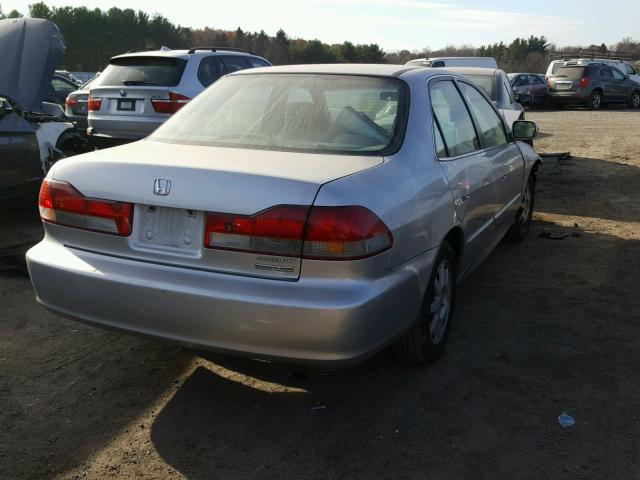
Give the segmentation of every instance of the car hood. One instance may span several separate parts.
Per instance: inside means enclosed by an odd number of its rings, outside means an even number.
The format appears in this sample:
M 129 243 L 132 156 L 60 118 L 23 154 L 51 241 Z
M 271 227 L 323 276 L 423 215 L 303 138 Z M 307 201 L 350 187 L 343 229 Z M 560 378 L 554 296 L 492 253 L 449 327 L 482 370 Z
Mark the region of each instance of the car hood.
M 7 97 L 16 102 L 24 111 L 39 111 L 42 100 L 51 89 L 51 82 L 56 67 L 61 61 L 66 45 L 62 35 L 56 24 L 48 20 L 27 18 L 0 20 L 0 84 L 0 94 Z

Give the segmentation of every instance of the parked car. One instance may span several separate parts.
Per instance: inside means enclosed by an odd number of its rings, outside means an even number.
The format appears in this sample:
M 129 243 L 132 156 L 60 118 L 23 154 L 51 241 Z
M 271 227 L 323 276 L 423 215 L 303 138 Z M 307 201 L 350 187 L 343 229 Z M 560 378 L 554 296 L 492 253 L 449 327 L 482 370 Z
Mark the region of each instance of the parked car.
M 476 83 L 488 96 L 494 103 L 505 119 L 510 129 L 516 120 L 525 120 L 525 112 L 523 106 L 528 106 L 531 102 L 531 95 L 514 93 L 508 78 L 505 72 L 499 69 L 479 68 L 474 68 L 449 68 L 446 70 L 462 75 Z
M 58 77 L 61 77 L 72 82 L 77 86 L 81 85 L 82 81 L 77 78 L 71 73 L 66 70 L 55 70 L 54 75 Z
M 568 58 L 551 61 L 549 65 L 545 76 L 547 79 L 556 74 L 559 68 L 563 66 L 586 66 L 592 64 L 605 64 L 616 68 L 626 75 L 629 75 L 632 80 L 640 82 L 640 74 L 630 61 L 612 58 L 585 58 L 577 57 L 575 58 Z
M 435 58 L 415 59 L 407 62 L 406 65 L 419 66 L 434 68 L 465 67 L 473 67 L 498 69 L 498 65 L 495 59 L 491 57 L 439 57 Z
M 97 85 L 96 81 L 98 77 L 95 77 L 80 88 L 70 93 L 65 100 L 65 114 L 68 119 L 76 125 L 81 132 L 86 132 L 88 125 L 87 119 L 88 113 L 88 103 L 90 90 L 93 85 Z
M 90 135 L 95 139 L 136 140 L 147 136 L 193 98 L 223 75 L 239 70 L 271 65 L 266 59 L 243 51 L 226 48 L 195 48 L 188 50 L 164 50 L 129 53 L 112 58 L 109 65 L 100 75 L 100 84 L 90 91 L 88 123 Z
M 51 89 L 45 98 L 46 101 L 57 104 L 62 106 L 65 105 L 65 101 L 70 93 L 78 89 L 78 85 L 72 81 L 58 75 L 54 75 L 51 81 Z
M 60 106 L 43 101 L 48 95 L 55 67 L 63 55 L 65 44 L 62 35 L 55 24 L 47 20 L 26 18 L 0 20 L 0 64 L 13 67 L 0 69 L 0 200 L 10 198 L 30 192 L 36 192 L 51 164 L 68 153 L 82 150 L 83 143 L 71 123 L 67 122 Z
M 411 362 L 425 363 L 441 354 L 450 331 L 458 281 L 472 271 L 505 236 L 514 241 L 523 240 L 529 231 L 539 156 L 519 139 L 531 139 L 537 130 L 534 122 L 516 122 L 511 133 L 492 102 L 467 78 L 440 70 L 388 65 L 305 65 L 243 70 L 221 79 L 142 141 L 57 162 L 42 186 L 39 203 L 46 235 L 26 256 L 37 300 L 55 312 L 96 325 L 157 337 L 199 348 L 314 365 L 341 366 L 358 362 L 393 343 L 397 355 Z
M 512 73 L 507 75 L 508 79 L 509 79 L 514 93 L 517 95 L 525 93 L 530 93 L 532 96 L 531 106 L 544 106 L 546 102 L 546 98 L 548 89 L 547 81 L 543 75 L 531 73 Z
M 81 72 L 75 71 L 77 72 L 70 72 L 70 73 L 79 83 L 81 87 L 93 79 L 98 75 L 99 75 L 99 72 Z
M 549 102 L 552 106 L 565 105 L 580 105 L 596 110 L 607 104 L 626 104 L 633 108 L 640 108 L 640 84 L 634 81 L 614 67 L 608 65 L 592 63 L 586 66 L 576 65 L 570 65 L 559 68 L 555 74 L 549 78 L 549 90 L 548 94 Z

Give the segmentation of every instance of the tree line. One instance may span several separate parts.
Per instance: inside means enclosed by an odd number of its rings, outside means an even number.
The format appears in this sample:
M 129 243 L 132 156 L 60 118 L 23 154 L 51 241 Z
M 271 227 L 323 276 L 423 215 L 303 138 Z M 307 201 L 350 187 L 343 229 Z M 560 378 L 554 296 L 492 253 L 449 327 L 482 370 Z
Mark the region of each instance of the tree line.
M 212 46 L 242 48 L 269 59 L 274 65 L 316 63 L 386 63 L 403 64 L 414 58 L 446 56 L 488 56 L 496 58 L 500 67 L 508 72 L 521 71 L 542 73 L 546 70 L 549 52 L 557 48 L 543 36 L 531 36 L 527 38 L 517 38 L 509 44 L 502 42 L 476 47 L 469 45 L 451 45 L 439 50 L 424 49 L 411 51 L 385 52 L 376 44 L 356 44 L 346 41 L 341 44 L 328 44 L 316 39 L 310 40 L 290 38 L 282 28 L 273 37 L 264 32 L 248 32 L 238 28 L 234 31 L 209 28 L 193 29 L 176 25 L 164 16 L 115 7 L 105 10 L 82 7 L 51 7 L 42 1 L 29 5 L 27 16 L 50 19 L 58 25 L 64 35 L 67 45 L 64 61 L 64 68 L 74 71 L 101 71 L 112 56 L 133 50 L 150 50 L 166 46 L 170 48 L 188 48 L 196 46 Z M 610 49 L 631 53 L 640 59 L 640 43 L 630 38 L 626 38 L 610 47 L 592 45 L 587 48 Z M 5 15 L 0 5 L 0 19 L 22 17 L 22 13 L 14 10 Z M 562 47 L 566 49 L 581 47 Z

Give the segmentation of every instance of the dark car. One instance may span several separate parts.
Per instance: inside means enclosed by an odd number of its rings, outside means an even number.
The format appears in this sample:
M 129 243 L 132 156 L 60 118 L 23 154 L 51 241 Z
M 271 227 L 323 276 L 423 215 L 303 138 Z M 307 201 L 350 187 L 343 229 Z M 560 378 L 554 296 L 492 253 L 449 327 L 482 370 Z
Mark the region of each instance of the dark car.
M 640 108 L 640 84 L 632 80 L 615 67 L 603 64 L 591 64 L 587 65 L 566 65 L 558 69 L 556 73 L 549 78 L 549 88 L 548 97 L 550 105 L 582 105 L 595 110 L 606 104 L 626 104 L 633 108 Z
M 54 75 L 51 82 L 51 89 L 45 98 L 46 101 L 63 106 L 68 95 L 72 92 L 78 89 L 78 85 L 72 81 L 65 78 L 59 75 Z
M 34 192 L 39 186 L 44 175 L 38 141 L 34 130 L 30 123 L 21 115 L 6 97 L 0 96 L 0 203 L 7 199 L 29 192 Z
M 545 105 L 548 87 L 545 77 L 542 75 L 531 73 L 512 73 L 507 75 L 511 83 L 514 93 L 518 94 L 529 93 L 533 96 L 532 106 L 543 106 Z

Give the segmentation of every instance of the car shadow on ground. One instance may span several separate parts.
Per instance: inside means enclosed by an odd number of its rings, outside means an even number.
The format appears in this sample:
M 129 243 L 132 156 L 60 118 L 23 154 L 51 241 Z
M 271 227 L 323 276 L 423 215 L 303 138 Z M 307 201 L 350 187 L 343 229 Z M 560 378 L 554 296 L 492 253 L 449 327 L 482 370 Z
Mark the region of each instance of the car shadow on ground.
M 636 414 L 630 399 L 640 394 L 640 384 L 628 381 L 640 365 L 640 354 L 635 344 L 640 332 L 639 299 L 628 301 L 640 271 L 640 242 L 574 229 L 575 235 L 558 242 L 538 236 L 557 224 L 536 221 L 528 240 L 518 245 L 501 245 L 481 268 L 466 281 L 460 292 L 457 315 L 447 351 L 438 362 L 428 367 L 406 366 L 387 351 L 358 366 L 330 376 L 286 366 L 209 354 L 193 372 L 157 416 L 151 430 L 151 440 L 163 460 L 191 480 L 214 478 L 421 478 L 429 471 L 437 478 L 521 478 L 560 477 L 572 472 L 594 478 L 605 477 L 638 455 L 632 436 L 639 424 L 626 421 Z M 558 425 L 557 416 L 566 410 L 578 419 L 579 427 L 566 430 Z M 624 286 L 615 288 L 619 278 L 625 278 Z M 615 419 L 606 413 L 616 410 Z M 620 277 L 628 267 L 630 274 Z

